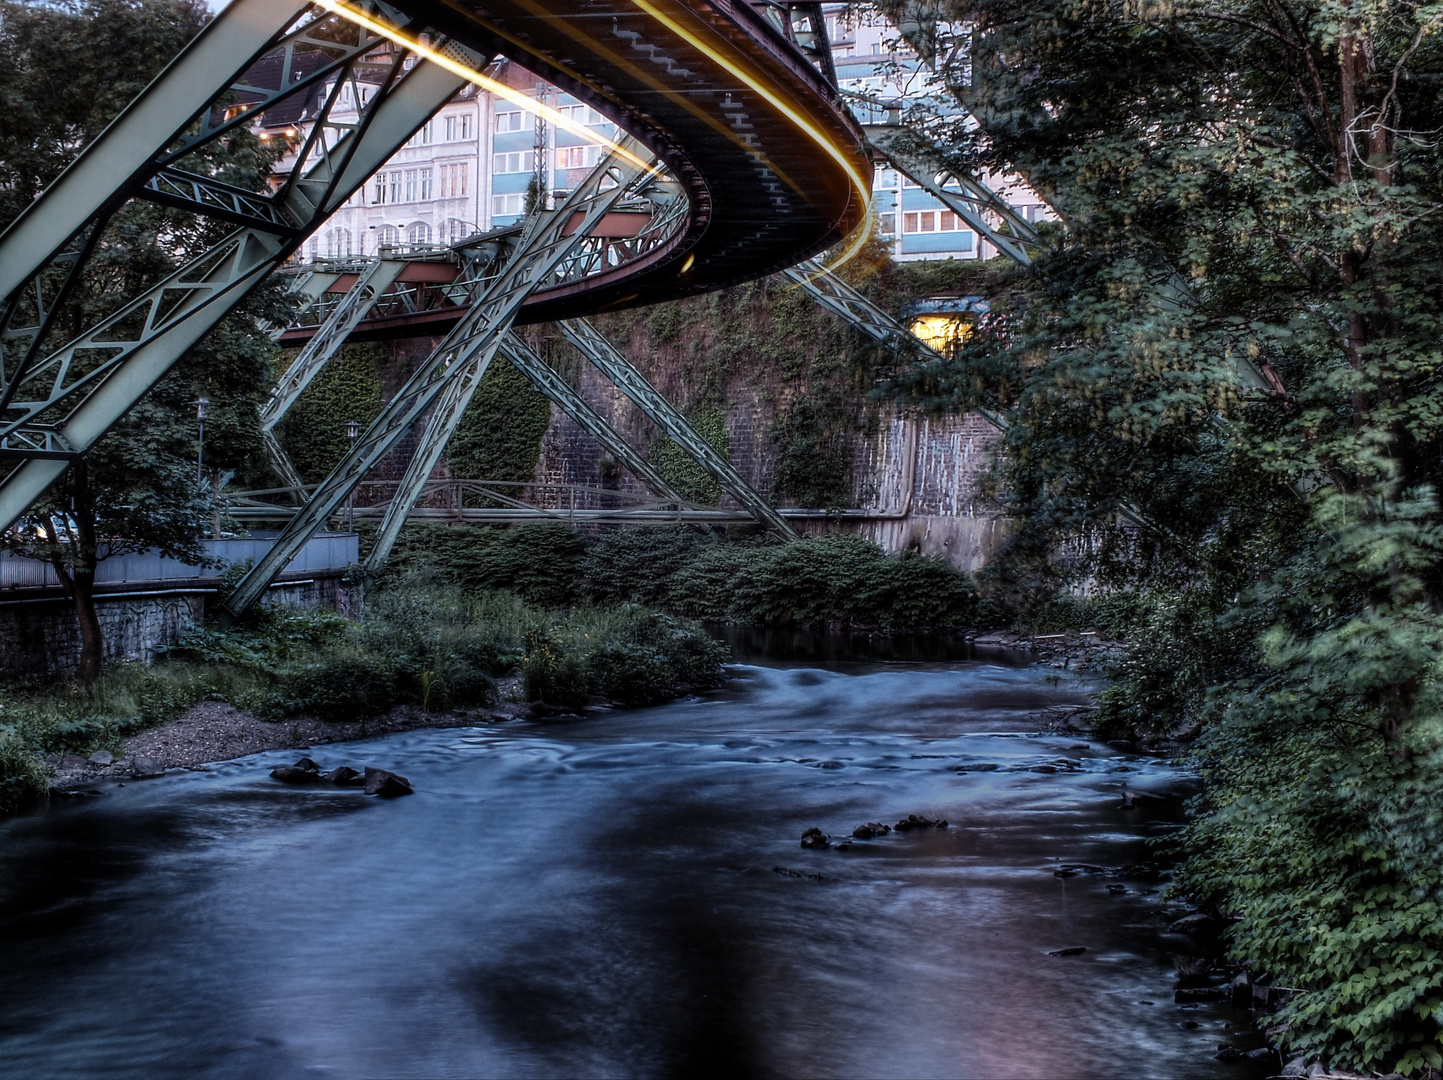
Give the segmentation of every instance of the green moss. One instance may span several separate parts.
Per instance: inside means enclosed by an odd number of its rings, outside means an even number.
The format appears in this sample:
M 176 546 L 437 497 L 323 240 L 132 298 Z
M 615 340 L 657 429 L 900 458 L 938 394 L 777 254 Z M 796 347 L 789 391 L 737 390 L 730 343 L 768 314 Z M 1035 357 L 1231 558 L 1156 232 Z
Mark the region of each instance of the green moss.
M 532 479 L 540 454 L 542 440 L 550 421 L 550 404 L 514 366 L 498 358 L 487 371 L 448 448 L 448 465 L 454 476 L 469 479 L 527 482 Z
M 278 428 L 278 434 L 302 478 L 308 482 L 319 482 L 337 465 L 348 449 L 347 424 L 352 421 L 367 424 L 379 413 L 382 387 L 377 372 L 390 362 L 389 352 L 376 345 L 364 343 L 344 346 L 318 374 L 293 405 Z
M 670 438 L 663 435 L 653 442 L 650 452 L 650 462 L 676 491 L 689 501 L 714 506 L 721 498 L 721 486 L 688 454 Z M 712 408 L 701 408 L 688 417 L 691 425 L 725 460 L 728 456 L 730 436 L 721 412 Z

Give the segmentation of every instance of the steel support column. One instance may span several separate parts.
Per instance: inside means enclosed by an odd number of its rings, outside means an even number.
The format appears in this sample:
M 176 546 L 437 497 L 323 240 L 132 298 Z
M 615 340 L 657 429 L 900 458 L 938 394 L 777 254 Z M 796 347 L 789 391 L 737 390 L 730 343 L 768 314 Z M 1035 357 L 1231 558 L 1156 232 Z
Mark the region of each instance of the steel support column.
M 616 430 L 599 414 L 548 364 L 512 332 L 503 339 L 500 350 L 503 356 L 528 378 L 536 388 L 598 442 L 604 450 L 630 471 L 660 499 L 681 503 L 685 501 L 650 464 L 643 460 Z
M 316 164 L 281 191 L 289 213 L 301 223 L 289 237 L 257 229 L 241 229 L 108 318 L 30 369 L 21 388 L 39 392 L 37 397 L 12 399 L 0 429 L 0 440 L 50 415 L 69 409 L 53 426 L 76 453 L 86 451 L 254 286 L 273 270 L 380 165 L 466 83 L 460 76 L 423 61 L 378 91 L 363 119 L 331 143 L 315 149 Z M 7 528 L 64 472 L 65 461 L 27 460 L 0 483 L 0 528 Z M 468 53 L 475 67 L 483 67 L 488 59 Z
M 663 431 L 760 522 L 786 538 L 796 539 L 799 535 L 681 415 L 618 350 L 584 318 L 558 323 L 563 335 Z
M 332 516 L 370 469 L 440 397 L 448 382 L 461 377 L 478 358 L 492 355 L 528 295 L 551 278 L 638 179 L 649 179 L 656 169 L 645 172 L 633 163 L 640 144 L 631 139 L 624 140 L 625 155 L 612 153 L 555 209 L 536 216 L 509 263 L 490 283 L 438 348 L 424 361 L 287 526 L 265 557 L 244 577 L 222 610 L 222 618 L 232 619 L 256 602 L 315 532 Z
M 394 282 L 405 266 L 405 262 L 378 258 L 371 263 L 351 287 L 298 355 L 278 382 L 270 397 L 261 410 L 262 428 L 271 431 L 313 379 L 342 345 L 378 297 Z

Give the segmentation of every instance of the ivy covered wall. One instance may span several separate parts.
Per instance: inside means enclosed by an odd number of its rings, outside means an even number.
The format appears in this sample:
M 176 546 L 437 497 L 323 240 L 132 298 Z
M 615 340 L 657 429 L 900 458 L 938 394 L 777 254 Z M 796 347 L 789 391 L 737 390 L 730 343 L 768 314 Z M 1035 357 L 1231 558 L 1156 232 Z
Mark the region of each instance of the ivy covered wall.
M 346 428 L 348 422 L 355 421 L 365 426 L 379 414 L 382 397 L 381 372 L 392 363 L 391 351 L 383 345 L 371 343 L 346 344 L 317 375 L 292 406 L 277 428 L 277 433 L 303 480 L 310 483 L 320 482 L 339 462 L 349 446 Z M 280 364 L 287 365 L 294 359 L 294 353 L 287 352 L 280 357 Z
M 461 478 L 526 482 L 533 478 L 540 453 L 542 439 L 551 420 L 551 405 L 513 365 L 498 356 L 489 367 L 448 448 L 447 461 L 451 475 Z

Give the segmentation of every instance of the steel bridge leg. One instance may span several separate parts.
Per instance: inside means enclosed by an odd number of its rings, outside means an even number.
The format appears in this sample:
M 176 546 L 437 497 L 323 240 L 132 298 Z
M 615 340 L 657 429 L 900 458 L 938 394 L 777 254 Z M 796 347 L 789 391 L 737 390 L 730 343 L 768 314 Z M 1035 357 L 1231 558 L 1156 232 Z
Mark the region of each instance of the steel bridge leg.
M 68 460 L 87 450 L 168 371 L 170 367 L 242 297 L 295 250 L 307 234 L 336 209 L 438 109 L 466 83 L 461 77 L 422 61 L 377 92 L 364 117 L 328 143 L 323 128 L 341 87 L 338 78 L 302 159 L 315 162 L 275 197 L 284 217 L 300 223 L 281 227 L 270 221 L 240 229 L 109 318 L 14 378 L 0 433 L 0 453 L 26 458 L 0 485 L 0 528 L 8 528 L 63 472 Z M 234 7 L 268 10 L 269 0 L 240 0 Z M 42 456 L 24 448 L 37 443 L 35 432 L 45 435 L 47 452 Z M 102 138 L 99 151 L 87 151 L 77 163 L 87 162 L 110 145 Z M 27 400 L 15 393 L 16 385 L 40 395 Z M 42 208 L 56 197 L 53 189 L 36 204 Z M 487 59 L 469 54 L 477 68 Z M 398 56 L 392 72 L 402 72 Z M 155 154 L 153 137 L 147 153 Z
M 502 341 L 500 353 L 532 381 L 535 387 L 598 442 L 604 450 L 630 471 L 660 499 L 680 503 L 686 502 L 649 463 L 643 460 L 612 426 L 599 414 L 544 360 L 514 334 L 508 334 Z
M 272 431 L 303 391 L 342 345 L 376 300 L 396 279 L 404 268 L 405 262 L 378 258 L 369 265 L 289 366 L 261 411 L 262 428 L 266 431 Z
M 918 358 L 929 361 L 942 361 L 943 357 L 894 318 L 813 258 L 781 272 L 784 276 L 807 292 L 818 304 L 886 347 L 908 358 Z M 1002 420 L 988 410 L 977 408 L 971 410 L 1000 432 L 1004 426 Z
M 873 148 L 891 164 L 964 220 L 974 230 L 995 246 L 1001 254 L 1024 266 L 1032 264 L 1025 246 L 1036 244 L 1038 237 L 1034 226 L 1019 214 L 984 182 L 951 171 L 937 157 L 916 144 L 917 138 L 899 128 L 868 126 L 865 130 Z M 1009 233 L 1001 233 L 985 216 L 989 212 L 996 215 L 1008 226 Z M 956 183 L 962 191 L 950 191 L 938 177 L 947 177 Z
M 460 374 L 448 382 L 428 421 L 425 431 L 389 506 L 363 568 L 367 583 L 379 575 L 390 555 L 409 514 L 454 434 L 484 376 L 499 345 L 499 337 L 487 348 L 482 349 Z
M 581 246 L 609 210 L 622 200 L 638 179 L 647 180 L 656 170 L 644 171 L 635 164 L 636 141 L 627 138 L 623 144 L 624 155 L 613 152 L 555 209 L 538 215 L 506 267 L 489 284 L 437 349 L 423 362 L 283 531 L 265 557 L 244 577 L 221 611 L 222 621 L 230 621 L 255 603 L 316 531 L 323 526 L 369 470 L 441 396 L 447 382 L 459 378 L 477 358 L 491 356 L 528 295 L 554 276 L 566 259 Z
M 626 359 L 623 354 L 584 318 L 558 323 L 564 336 L 651 419 L 749 512 L 760 522 L 787 539 L 799 539 L 798 535 L 786 520 L 739 475 L 736 471 Z

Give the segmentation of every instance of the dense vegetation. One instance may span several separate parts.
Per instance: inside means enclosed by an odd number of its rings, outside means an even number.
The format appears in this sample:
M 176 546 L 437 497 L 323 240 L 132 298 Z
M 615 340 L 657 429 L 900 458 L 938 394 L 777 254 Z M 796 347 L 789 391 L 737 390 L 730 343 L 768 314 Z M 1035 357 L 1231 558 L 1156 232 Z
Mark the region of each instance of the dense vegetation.
M 108 667 L 91 687 L 8 688 L 0 698 L 0 812 L 43 794 L 47 777 L 39 754 L 116 750 L 123 736 L 168 720 L 201 700 L 225 700 L 272 722 L 303 715 L 337 723 L 358 723 L 404 704 L 432 711 L 496 704 L 496 678 L 519 674 L 527 700 L 570 709 L 600 698 L 630 706 L 655 703 L 719 682 L 727 651 L 693 623 L 635 605 L 554 609 L 529 605 L 509 591 L 465 590 L 414 567 L 370 598 L 370 618 L 360 623 L 333 614 L 275 606 L 258 609 L 233 629 L 192 628 L 152 667 L 127 662 Z
M 1268 1023 L 1285 1047 L 1333 1066 L 1419 1075 L 1443 1068 L 1443 792 L 1435 780 L 1443 755 L 1439 641 L 1443 641 L 1443 383 L 1439 379 L 1443 99 L 1443 24 L 1435 7 L 1363 2 L 1322 5 L 1273 0 L 1147 5 L 1067 0 L 981 0 L 950 11 L 973 28 L 958 40 L 955 23 L 918 38 L 981 128 L 954 127 L 948 135 L 960 165 L 993 173 L 1021 172 L 1062 214 L 1031 271 L 1015 275 L 997 319 L 952 361 L 899 380 L 910 397 L 942 408 L 983 401 L 1010 421 L 999 492 L 1024 527 L 996 577 L 1039 604 L 1059 585 L 1086 580 L 1131 597 L 1135 651 L 1104 701 L 1104 723 L 1116 729 L 1202 727 L 1196 754 L 1209 786 L 1180 842 L 1179 890 L 1231 920 L 1233 958 L 1297 992 Z
M 915 554 L 890 558 L 875 544 L 853 537 L 834 536 L 783 543 L 765 535 L 731 542 L 704 529 L 689 527 L 617 530 L 588 545 L 564 525 L 538 525 L 509 529 L 482 526 L 406 527 L 397 545 L 388 575 L 403 574 L 416 565 L 426 566 L 444 580 L 472 587 L 505 588 L 536 604 L 641 604 L 691 618 L 749 624 L 783 623 L 817 628 L 838 627 L 886 631 L 952 628 L 975 624 L 980 607 L 970 578 L 945 563 Z

